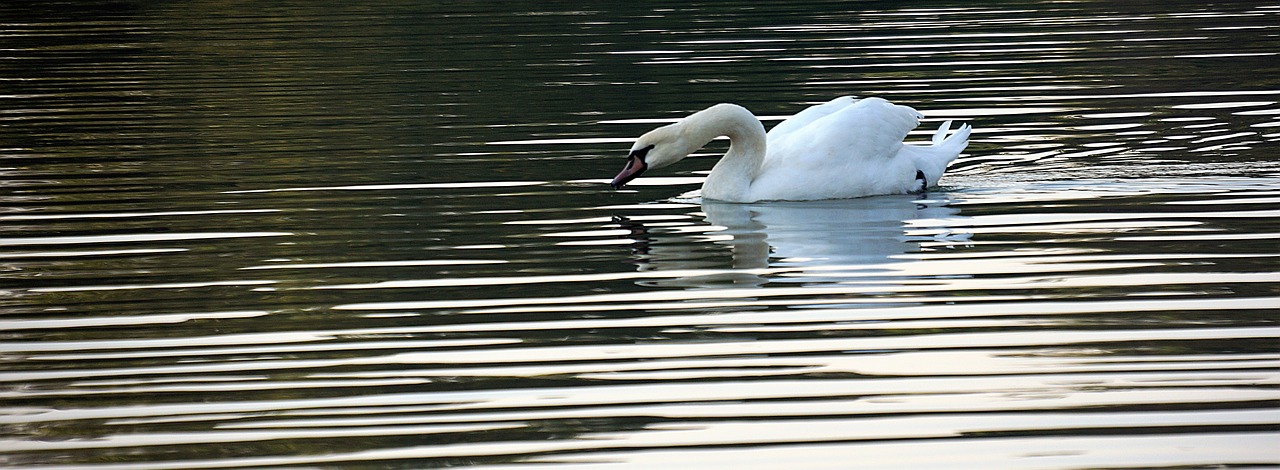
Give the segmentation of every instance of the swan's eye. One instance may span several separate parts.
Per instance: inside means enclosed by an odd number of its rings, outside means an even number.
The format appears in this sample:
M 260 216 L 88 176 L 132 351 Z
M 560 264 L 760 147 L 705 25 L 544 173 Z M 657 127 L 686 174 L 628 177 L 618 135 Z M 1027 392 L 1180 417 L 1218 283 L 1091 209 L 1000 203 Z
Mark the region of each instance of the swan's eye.
M 631 151 L 627 158 L 636 157 L 643 161 L 648 152 L 655 148 L 655 145 L 651 144 L 651 145 L 638 149 Z

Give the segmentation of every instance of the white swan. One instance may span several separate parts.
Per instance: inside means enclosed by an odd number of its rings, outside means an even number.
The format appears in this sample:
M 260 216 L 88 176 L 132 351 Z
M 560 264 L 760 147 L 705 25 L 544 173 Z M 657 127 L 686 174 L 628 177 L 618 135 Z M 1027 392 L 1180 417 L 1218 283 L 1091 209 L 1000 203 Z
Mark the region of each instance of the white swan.
M 923 116 L 914 109 L 877 98 L 856 99 L 845 96 L 811 107 L 780 123 L 766 134 L 763 125 L 751 112 L 738 105 L 722 103 L 693 114 L 675 123 L 655 129 L 639 137 L 631 148 L 625 167 L 610 183 L 616 190 L 648 170 L 667 166 L 685 158 L 718 136 L 729 136 L 731 146 L 704 181 L 702 198 L 730 202 L 751 202 L 773 200 L 812 200 L 852 198 L 875 195 L 917 192 L 937 184 L 947 166 L 967 146 L 971 128 L 965 124 L 948 137 L 951 121 L 945 122 L 933 136 L 931 146 L 904 145 L 903 140 Z

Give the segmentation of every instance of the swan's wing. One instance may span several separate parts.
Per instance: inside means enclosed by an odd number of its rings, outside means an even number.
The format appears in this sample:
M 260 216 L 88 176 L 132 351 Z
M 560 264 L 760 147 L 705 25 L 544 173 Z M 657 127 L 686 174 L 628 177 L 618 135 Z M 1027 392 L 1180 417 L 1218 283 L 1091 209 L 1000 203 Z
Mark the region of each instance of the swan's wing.
M 867 98 L 853 103 L 768 142 L 765 160 L 750 187 L 750 200 L 799 200 L 851 198 L 879 194 L 897 194 L 911 190 L 916 181 L 918 170 L 913 159 L 897 156 L 904 147 L 903 139 L 918 125 L 921 115 L 910 107 L 895 105 L 879 98 Z
M 921 114 L 909 107 L 893 104 L 880 98 L 867 98 L 856 102 L 813 120 L 805 125 L 788 133 L 784 139 L 773 139 L 768 142 L 766 161 L 767 166 L 781 165 L 790 168 L 831 169 L 892 158 L 902 146 L 903 140 L 911 130 L 918 126 Z
M 857 100 L 851 96 L 842 96 L 822 104 L 811 106 L 776 125 L 767 133 L 767 141 L 771 143 L 781 139 L 810 124 L 817 120 L 832 114 L 853 104 Z

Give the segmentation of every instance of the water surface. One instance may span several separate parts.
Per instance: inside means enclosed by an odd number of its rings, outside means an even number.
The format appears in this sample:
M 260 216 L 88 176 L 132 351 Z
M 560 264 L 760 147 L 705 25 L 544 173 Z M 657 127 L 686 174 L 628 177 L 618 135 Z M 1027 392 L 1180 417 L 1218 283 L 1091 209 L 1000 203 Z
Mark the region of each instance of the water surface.
M 0 7 L 0 466 L 106 469 L 533 467 L 550 463 L 575 468 L 849 468 L 1052 469 L 1141 468 L 1262 468 L 1280 466 L 1277 221 L 1280 211 L 1280 7 L 1263 3 L 965 2 L 792 2 L 777 6 L 722 3 L 497 4 L 381 1 L 264 5 L 216 2 L 16 3 Z M 635 135 L 722 100 L 743 104 L 771 124 L 809 105 L 847 94 L 884 97 L 925 112 L 917 141 L 947 118 L 974 124 L 975 137 L 936 192 L 803 203 L 717 204 L 682 195 L 697 189 L 725 143 L 616 192 L 606 187 Z

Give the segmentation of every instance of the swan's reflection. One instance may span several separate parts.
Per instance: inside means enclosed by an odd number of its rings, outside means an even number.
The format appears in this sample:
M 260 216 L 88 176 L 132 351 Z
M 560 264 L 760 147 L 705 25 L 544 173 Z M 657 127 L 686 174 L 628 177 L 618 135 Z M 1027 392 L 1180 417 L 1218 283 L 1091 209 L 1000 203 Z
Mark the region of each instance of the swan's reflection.
M 921 251 L 923 243 L 964 241 L 968 235 L 952 233 L 943 225 L 959 216 L 959 210 L 949 206 L 945 194 L 933 193 L 929 195 L 884 196 L 847 200 L 738 204 L 703 201 L 700 207 L 711 228 L 691 236 L 702 240 L 691 240 L 689 231 L 670 232 L 653 230 L 639 223 L 620 221 L 633 233 L 635 260 L 639 269 L 649 271 L 702 270 L 711 269 L 717 272 L 646 280 L 646 284 L 674 287 L 716 287 L 761 285 L 768 282 L 781 282 L 787 278 L 769 277 L 765 268 L 796 268 L 803 273 L 805 267 L 823 267 L 820 273 L 806 273 L 795 280 L 805 282 L 839 281 L 840 272 L 882 270 L 900 255 Z M 919 224 L 925 220 L 937 221 L 938 228 Z M 731 259 L 724 260 L 726 246 Z

